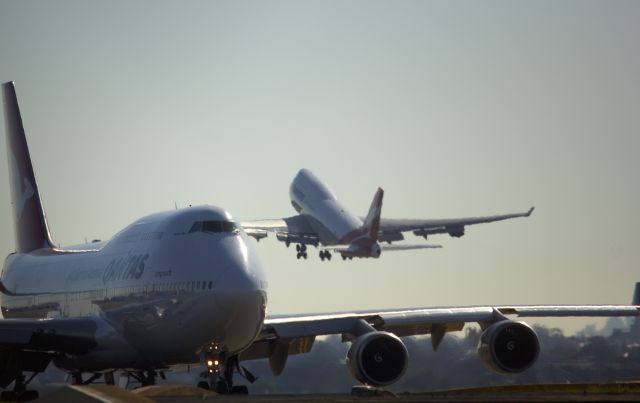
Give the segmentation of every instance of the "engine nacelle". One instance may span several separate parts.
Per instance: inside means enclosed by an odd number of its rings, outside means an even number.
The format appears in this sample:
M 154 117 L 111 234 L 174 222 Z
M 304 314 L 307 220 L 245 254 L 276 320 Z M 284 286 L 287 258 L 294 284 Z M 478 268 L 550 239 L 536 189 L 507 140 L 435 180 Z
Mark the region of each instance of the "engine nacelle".
M 465 232 L 465 227 L 463 226 L 453 226 L 449 227 L 445 227 L 448 233 L 451 237 L 461 238 L 460 237 L 464 236 Z
M 538 337 L 535 332 L 530 326 L 523 322 L 519 322 L 508 320 L 495 323 L 485 330 L 480 339 L 478 347 L 478 352 L 484 364 L 490 369 L 499 373 L 504 373 L 509 374 L 522 372 L 534 364 L 538 357 L 540 349 Z
M 406 347 L 396 335 L 386 332 L 371 332 L 358 337 L 352 344 L 347 354 L 346 362 L 350 372 L 357 380 L 365 384 L 373 386 L 386 386 L 397 382 L 404 374 L 408 365 L 408 353 Z

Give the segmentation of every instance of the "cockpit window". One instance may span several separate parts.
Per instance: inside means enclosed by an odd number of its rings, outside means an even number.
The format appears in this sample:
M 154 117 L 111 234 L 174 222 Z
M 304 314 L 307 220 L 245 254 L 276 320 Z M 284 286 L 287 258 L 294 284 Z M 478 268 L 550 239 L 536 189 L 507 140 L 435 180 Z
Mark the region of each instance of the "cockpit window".
M 194 223 L 188 233 L 198 232 L 213 233 L 237 233 L 239 229 L 236 223 L 232 221 L 199 221 Z

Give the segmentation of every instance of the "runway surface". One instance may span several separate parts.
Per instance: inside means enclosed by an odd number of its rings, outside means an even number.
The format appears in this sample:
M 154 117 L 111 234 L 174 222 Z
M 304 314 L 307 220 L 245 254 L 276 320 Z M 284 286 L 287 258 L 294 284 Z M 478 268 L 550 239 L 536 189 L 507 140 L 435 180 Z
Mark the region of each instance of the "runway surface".
M 361 396 L 354 396 L 349 394 L 279 395 L 221 395 L 193 387 L 177 385 L 163 385 L 147 387 L 129 391 L 117 387 L 100 385 L 92 386 L 65 386 L 37 400 L 43 402 L 62 402 L 75 401 L 90 402 L 94 401 L 111 402 L 190 402 L 213 401 L 221 403 L 232 402 L 257 402 L 261 403 L 282 402 L 325 403 L 354 402 L 392 402 L 396 403 L 433 402 L 482 402 L 486 401 L 505 402 L 546 402 L 607 401 L 611 402 L 640 401 L 640 383 L 614 383 L 601 385 L 546 385 L 506 386 L 453 390 L 414 394 L 401 394 L 395 395 L 388 392 L 372 391 Z

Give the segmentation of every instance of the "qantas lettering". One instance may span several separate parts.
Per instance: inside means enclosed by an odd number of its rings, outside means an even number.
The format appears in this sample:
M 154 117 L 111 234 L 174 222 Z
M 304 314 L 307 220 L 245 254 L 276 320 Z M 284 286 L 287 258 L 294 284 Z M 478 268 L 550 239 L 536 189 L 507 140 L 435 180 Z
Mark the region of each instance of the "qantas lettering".
M 114 258 L 107 266 L 104 272 L 103 279 L 104 284 L 115 281 L 134 279 L 140 279 L 145 269 L 145 262 L 149 257 L 148 253 L 143 255 L 134 255 L 118 258 Z

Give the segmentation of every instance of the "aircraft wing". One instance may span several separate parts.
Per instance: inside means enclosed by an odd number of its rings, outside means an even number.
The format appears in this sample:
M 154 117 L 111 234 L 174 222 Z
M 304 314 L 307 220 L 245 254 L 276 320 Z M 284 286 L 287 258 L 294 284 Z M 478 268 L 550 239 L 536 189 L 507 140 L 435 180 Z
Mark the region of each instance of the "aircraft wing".
M 406 250 L 427 249 L 431 249 L 442 248 L 442 245 L 430 244 L 384 244 L 380 245 L 381 251 L 399 251 Z M 349 245 L 335 245 L 331 246 L 323 246 L 324 250 L 334 251 L 336 252 L 345 251 L 349 250 Z
M 0 363 L 3 369 L 0 373 L 0 387 L 5 388 L 23 371 L 42 372 L 57 354 L 81 354 L 89 352 L 96 347 L 95 334 L 99 325 L 89 317 L 81 317 L 79 318 L 42 319 L 0 319 Z M 16 363 L 22 363 L 17 367 Z
M 507 316 L 524 317 L 587 317 L 640 316 L 640 306 L 606 305 L 545 305 L 517 306 L 504 306 L 452 307 L 321 314 L 290 316 L 273 316 L 266 319 L 260 335 L 256 342 L 240 356 L 241 360 L 269 358 L 272 370 L 276 375 L 283 371 L 287 356 L 309 352 L 317 336 L 341 334 L 343 341 L 353 341 L 364 334 L 372 332 L 389 332 L 401 337 L 406 336 L 431 334 L 431 342 L 435 351 L 447 332 L 462 330 L 466 323 L 479 323 L 483 330 L 496 323 L 511 320 Z
M 389 219 L 381 218 L 380 223 L 380 234 L 379 238 L 382 242 L 386 240 L 393 241 L 403 239 L 402 232 L 412 231 L 416 235 L 426 237 L 433 234 L 447 233 L 454 237 L 460 237 L 464 235 L 465 226 L 483 223 L 487 223 L 522 217 L 529 217 L 535 208 L 531 207 L 528 211 L 519 213 L 481 217 L 475 217 L 452 219 L 433 219 L 429 220 L 413 219 Z
M 272 219 L 249 221 L 240 222 L 247 235 L 254 237 L 257 241 L 268 236 L 269 231 L 275 233 L 278 240 L 287 244 L 287 246 L 292 243 L 318 246 L 320 242 L 320 237 L 313 227 L 310 222 L 311 218 L 304 215 L 298 215 L 280 219 Z

